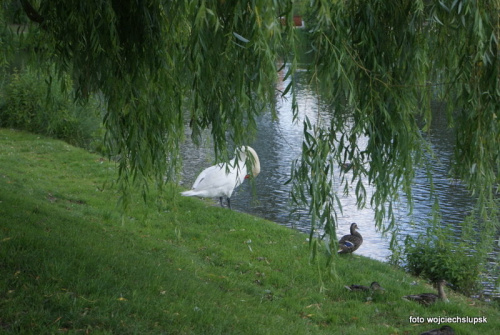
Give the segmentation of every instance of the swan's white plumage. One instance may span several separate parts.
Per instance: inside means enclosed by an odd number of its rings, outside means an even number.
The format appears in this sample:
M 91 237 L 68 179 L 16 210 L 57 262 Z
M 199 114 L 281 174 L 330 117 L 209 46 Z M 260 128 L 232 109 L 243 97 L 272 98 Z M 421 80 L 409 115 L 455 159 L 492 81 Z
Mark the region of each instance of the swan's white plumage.
M 242 184 L 249 175 L 247 164 L 250 164 L 252 177 L 256 177 L 260 172 L 260 164 L 258 156 L 254 149 L 248 146 L 237 149 L 236 153 L 237 157 L 233 158 L 229 163 L 223 163 L 209 167 L 202 171 L 197 178 L 194 183 L 191 190 L 182 192 L 181 195 L 186 196 L 209 197 L 217 197 L 221 198 L 225 196 L 228 200 L 228 206 L 230 204 L 229 200 L 235 188 Z M 251 157 L 247 157 L 247 153 L 250 154 Z

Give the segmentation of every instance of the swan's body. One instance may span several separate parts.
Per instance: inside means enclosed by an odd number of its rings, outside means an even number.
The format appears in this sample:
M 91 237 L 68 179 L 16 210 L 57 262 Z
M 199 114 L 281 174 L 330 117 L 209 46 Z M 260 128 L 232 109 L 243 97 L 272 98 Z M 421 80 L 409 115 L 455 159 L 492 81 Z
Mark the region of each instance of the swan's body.
M 237 149 L 237 157 L 233 158 L 229 163 L 222 163 L 207 168 L 201 172 L 193 184 L 192 189 L 181 193 L 184 196 L 211 197 L 219 197 L 221 206 L 223 206 L 222 199 L 225 195 L 228 205 L 230 209 L 230 198 L 235 188 L 242 184 L 250 175 L 247 166 L 251 166 L 251 176 L 256 177 L 260 172 L 260 164 L 259 159 L 255 150 L 248 146 Z
M 350 229 L 350 235 L 346 235 L 342 237 L 339 241 L 339 249 L 338 253 L 341 254 L 351 253 L 358 249 L 361 244 L 363 243 L 363 239 L 360 233 L 355 230 L 359 229 L 356 223 L 352 223 Z

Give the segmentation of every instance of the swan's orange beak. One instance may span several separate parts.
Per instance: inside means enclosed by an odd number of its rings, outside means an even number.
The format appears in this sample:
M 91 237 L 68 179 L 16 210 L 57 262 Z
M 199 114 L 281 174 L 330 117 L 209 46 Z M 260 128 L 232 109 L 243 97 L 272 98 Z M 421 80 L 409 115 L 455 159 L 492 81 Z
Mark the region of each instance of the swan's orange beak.
M 243 178 L 245 179 L 249 179 L 250 177 L 250 175 L 248 174 Z

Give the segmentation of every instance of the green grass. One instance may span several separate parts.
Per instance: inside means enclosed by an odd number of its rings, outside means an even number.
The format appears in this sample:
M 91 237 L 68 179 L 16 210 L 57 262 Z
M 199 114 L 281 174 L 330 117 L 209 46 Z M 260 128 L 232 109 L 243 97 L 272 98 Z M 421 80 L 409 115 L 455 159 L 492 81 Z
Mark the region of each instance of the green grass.
M 416 334 L 429 329 L 438 328 L 438 324 L 410 324 L 409 317 L 457 316 L 462 317 L 487 317 L 488 324 L 453 324 L 457 334 L 496 334 L 500 328 L 499 308 L 449 292 L 450 302 L 426 307 L 400 299 L 403 295 L 434 290 L 420 279 L 417 286 L 410 285 L 416 279 L 387 264 L 354 255 L 335 260 L 333 269 L 326 270 L 324 256 L 320 253 L 317 263 L 311 262 L 309 247 L 305 235 L 271 222 L 216 206 L 210 202 L 180 197 L 177 188 L 168 186 L 160 199 L 145 204 L 139 195 L 134 195 L 129 210 L 123 217 L 116 205 L 121 194 L 112 186 L 116 173 L 114 164 L 63 142 L 22 132 L 0 129 L 0 333 L 36 334 L 79 333 L 110 334 Z M 387 289 L 385 293 L 372 295 L 347 292 L 342 286 L 355 283 L 368 285 L 374 279 Z

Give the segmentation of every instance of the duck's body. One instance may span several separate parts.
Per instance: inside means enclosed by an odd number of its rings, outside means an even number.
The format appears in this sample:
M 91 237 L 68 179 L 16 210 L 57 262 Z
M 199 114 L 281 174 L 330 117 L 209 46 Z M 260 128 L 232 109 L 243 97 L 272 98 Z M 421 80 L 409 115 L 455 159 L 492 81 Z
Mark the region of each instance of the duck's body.
M 353 168 L 353 163 L 349 162 L 344 162 L 346 163 L 342 163 L 340 166 L 343 172 L 347 172 Z
M 374 281 L 375 282 L 372 282 L 370 286 L 358 285 L 355 284 L 348 286 L 347 285 L 344 287 L 351 291 L 358 291 L 356 292 L 365 291 L 371 291 L 369 290 L 375 291 L 380 290 L 384 291 L 385 289 L 382 287 L 381 287 L 379 283 Z
M 339 249 L 338 253 L 341 254 L 351 253 L 358 249 L 363 242 L 363 239 L 360 233 L 355 230 L 359 229 L 356 223 L 352 223 L 350 229 L 350 235 L 346 235 L 342 237 L 339 241 Z
M 209 197 L 219 197 L 221 206 L 223 206 L 222 200 L 225 195 L 230 209 L 230 198 L 235 188 L 242 184 L 244 180 L 250 177 L 247 165 L 247 158 L 251 162 L 251 173 L 254 178 L 260 173 L 260 163 L 256 152 L 251 147 L 247 146 L 238 149 L 236 153 L 238 157 L 233 158 L 229 163 L 222 163 L 207 168 L 200 173 L 194 183 L 191 190 L 182 192 L 181 195 L 186 196 Z M 247 157 L 247 153 L 251 156 Z M 238 159 L 238 164 L 235 163 Z
M 421 333 L 420 335 L 454 335 L 455 333 L 452 327 L 445 325 L 438 329 L 434 329 L 426 332 Z
M 421 304 L 426 306 L 430 305 L 434 303 L 439 299 L 438 295 L 437 295 L 433 293 L 421 293 L 423 294 L 409 295 L 405 296 L 404 299 L 409 300 L 415 301 Z
M 351 291 L 359 292 L 364 291 L 369 291 L 371 287 L 367 286 L 354 284 L 349 286 L 344 286 L 345 288 Z
M 444 301 L 448 301 L 444 291 L 444 285 L 447 283 L 443 280 L 441 280 L 436 283 L 438 290 L 438 294 L 430 293 L 423 293 L 411 295 L 404 296 L 403 299 L 408 300 L 415 301 L 423 305 L 427 306 L 432 304 L 440 300 Z

